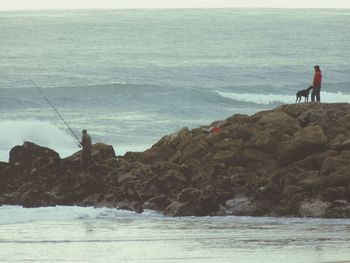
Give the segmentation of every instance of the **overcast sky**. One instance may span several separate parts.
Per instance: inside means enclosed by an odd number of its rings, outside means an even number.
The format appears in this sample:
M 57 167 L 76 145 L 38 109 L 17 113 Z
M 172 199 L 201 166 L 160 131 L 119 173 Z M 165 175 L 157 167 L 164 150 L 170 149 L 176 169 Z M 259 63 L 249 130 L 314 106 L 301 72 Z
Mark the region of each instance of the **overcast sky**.
M 202 8 L 211 7 L 215 8 L 226 7 L 266 7 L 289 8 L 350 8 L 350 0 L 0 0 L 0 10 L 6 10 L 49 9 L 76 9 L 99 8 L 181 8 Z

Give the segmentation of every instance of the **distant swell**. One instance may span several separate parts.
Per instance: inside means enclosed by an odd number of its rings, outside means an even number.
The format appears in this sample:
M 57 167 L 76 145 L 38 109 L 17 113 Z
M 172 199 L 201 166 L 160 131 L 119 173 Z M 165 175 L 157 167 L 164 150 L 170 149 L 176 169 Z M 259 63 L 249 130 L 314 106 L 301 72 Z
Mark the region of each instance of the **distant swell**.
M 245 93 L 223 92 L 217 90 L 216 92 L 221 96 L 236 101 L 266 105 L 281 103 L 286 104 L 290 103 L 294 103 L 296 99 L 295 95 L 270 94 L 265 94 Z M 325 92 L 321 92 L 321 98 L 322 102 L 337 103 L 346 102 L 350 102 L 350 94 L 345 94 L 341 92 L 335 93 L 328 92 L 324 91 Z M 304 101 L 304 98 L 301 99 Z

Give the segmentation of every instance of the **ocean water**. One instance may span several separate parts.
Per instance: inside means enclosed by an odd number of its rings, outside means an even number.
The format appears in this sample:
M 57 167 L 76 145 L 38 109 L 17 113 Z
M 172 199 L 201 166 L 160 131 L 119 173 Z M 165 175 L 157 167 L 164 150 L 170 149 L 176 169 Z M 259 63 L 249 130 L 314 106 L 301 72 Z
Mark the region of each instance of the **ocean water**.
M 142 262 L 201 262 L 205 263 L 209 262 L 270 263 L 278 262 L 293 263 L 321 263 L 350 262 L 350 220 L 318 219 L 229 217 L 203 217 L 171 218 L 162 216 L 149 211 L 141 214 L 105 208 L 57 207 L 27 209 L 13 206 L 2 206 L 0 210 L 0 262 Z
M 239 113 L 251 114 L 260 110 L 273 108 L 283 103 L 294 103 L 296 92 L 311 85 L 314 64 L 320 64 L 324 75 L 322 100 L 329 102 L 350 102 L 350 34 L 347 26 L 350 22 L 350 10 L 272 10 L 218 9 L 214 10 L 129 10 L 0 12 L 0 160 L 7 160 L 10 148 L 28 140 L 58 151 L 63 158 L 78 150 L 75 139 L 31 83 L 31 79 L 39 86 L 78 135 L 84 127 L 92 135 L 93 141 L 113 144 L 118 155 L 130 151 L 140 151 L 149 147 L 165 134 L 172 133 L 184 126 L 195 127 Z M 71 207 L 55 207 L 30 209 L 10 206 L 0 206 L 0 262 L 216 262 L 311 263 L 350 262 L 350 220 L 226 217 L 208 217 L 168 218 L 149 211 L 141 215 L 118 210 Z
M 28 140 L 53 148 L 65 157 L 77 150 L 77 143 L 64 125 L 33 86 L 27 75 L 40 87 L 79 136 L 82 129 L 88 129 L 94 140 L 112 144 L 120 155 L 130 150 L 140 151 L 149 147 L 165 134 L 172 133 L 184 126 L 195 127 L 239 113 L 251 114 L 259 110 L 272 108 L 283 103 L 294 103 L 296 91 L 306 88 L 312 83 L 314 64 L 320 64 L 324 75 L 322 100 L 329 102 L 350 102 L 350 34 L 347 26 L 350 22 L 350 10 L 333 10 L 225 9 L 205 10 L 119 10 L 0 12 L 0 131 L 0 160 L 7 160 L 9 148 Z

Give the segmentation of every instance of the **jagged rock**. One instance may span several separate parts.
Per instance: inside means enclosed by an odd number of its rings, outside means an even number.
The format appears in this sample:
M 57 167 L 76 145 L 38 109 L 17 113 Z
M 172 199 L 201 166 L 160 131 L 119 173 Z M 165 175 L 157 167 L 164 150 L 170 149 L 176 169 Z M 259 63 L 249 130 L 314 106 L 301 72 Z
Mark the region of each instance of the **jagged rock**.
M 210 215 L 214 215 L 218 211 L 219 207 L 217 196 L 215 190 L 212 186 L 206 185 L 203 189 L 191 188 L 187 188 L 181 191 L 177 197 L 177 199 L 170 204 L 164 211 L 166 215 L 175 216 L 185 216 L 192 215 L 199 216 Z
M 247 141 L 256 136 L 263 130 L 263 126 L 259 124 L 252 123 L 248 123 L 246 124 L 240 124 L 236 126 L 234 125 L 232 130 L 233 136 L 236 139 L 242 139 L 243 141 Z
M 267 129 L 258 134 L 253 138 L 251 143 L 247 146 L 254 148 L 260 149 L 266 152 L 274 154 L 278 154 L 278 150 L 281 143 L 288 141 L 290 138 L 290 136 L 286 134 L 279 130 L 273 129 Z
M 158 195 L 160 196 L 156 196 L 150 199 L 143 204 L 143 209 L 148 209 L 152 210 L 163 211 L 170 203 L 168 199 L 167 199 L 165 195 Z
M 326 181 L 327 185 L 332 186 L 345 186 L 349 184 L 350 184 L 350 177 L 349 170 L 347 169 L 345 170 L 338 170 L 330 174 L 326 177 Z
M 280 148 L 281 157 L 280 160 L 282 164 L 286 164 L 300 160 L 304 158 L 310 154 L 319 152 L 326 149 L 327 142 L 327 138 L 324 133 L 320 126 L 308 126 L 297 131 L 293 136 L 290 142 L 286 144 Z
M 300 129 L 300 124 L 298 120 L 290 116 L 286 113 L 282 111 L 273 111 L 262 116 L 258 122 L 258 123 L 262 125 L 267 129 L 271 129 L 278 130 L 282 132 L 287 134 L 292 135 L 299 129 Z
M 334 155 L 326 157 L 322 163 L 321 170 L 321 174 L 324 175 L 329 175 L 329 174 L 338 170 L 346 170 L 350 168 L 349 159 L 350 156 L 343 155 L 339 155 L 335 156 Z
M 39 146 L 33 143 L 29 142 L 24 142 L 22 146 L 16 146 L 12 148 L 9 154 L 9 163 L 11 166 L 24 165 L 28 165 L 32 166 L 32 162 L 36 159 L 41 158 L 41 163 L 46 166 L 47 166 L 48 163 L 55 163 L 59 162 L 60 158 L 58 153 L 48 148 Z
M 159 178 L 159 181 L 162 182 L 165 189 L 170 190 L 176 190 L 184 186 L 188 180 L 181 172 L 174 170 L 168 170 L 164 175 Z
M 102 143 L 97 143 L 92 145 L 91 153 L 93 161 L 96 162 L 100 162 L 102 161 L 111 159 L 116 157 L 115 152 L 113 146 L 104 144 Z M 73 163 L 80 164 L 81 157 L 81 153 L 82 151 L 81 150 L 70 156 L 63 159 L 64 162 L 69 162 Z
M 255 203 L 249 197 L 241 195 L 236 195 L 233 199 L 227 200 L 224 205 L 220 207 L 220 211 L 217 213 L 220 215 L 232 215 L 247 216 L 251 216 L 255 214 L 257 209 Z
M 61 160 L 55 151 L 27 142 L 10 150 L 10 163 L 0 163 L 0 204 L 15 204 L 29 207 L 55 205 L 79 205 L 100 206 L 134 210 L 140 212 L 144 209 L 153 209 L 172 216 L 240 215 L 263 216 L 312 216 L 350 218 L 350 150 L 348 145 L 350 137 L 350 104 L 334 104 L 304 103 L 292 105 L 283 105 L 273 110 L 258 112 L 252 116 L 238 115 L 192 130 L 185 127 L 173 134 L 165 136 L 143 153 L 128 153 L 124 156 L 116 157 L 112 146 L 101 144 L 95 144 L 92 151 L 94 162 L 87 168 L 83 169 L 80 164 L 80 152 Z M 222 128 L 219 132 L 211 132 L 211 126 Z

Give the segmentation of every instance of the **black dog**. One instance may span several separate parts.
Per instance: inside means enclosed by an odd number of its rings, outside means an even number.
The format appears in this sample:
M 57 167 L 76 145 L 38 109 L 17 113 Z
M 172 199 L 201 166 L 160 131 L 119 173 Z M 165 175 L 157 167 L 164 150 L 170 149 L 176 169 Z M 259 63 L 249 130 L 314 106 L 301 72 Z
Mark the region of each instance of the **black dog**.
M 296 95 L 296 103 L 300 103 L 302 97 L 305 97 L 305 101 L 308 101 L 309 95 L 309 91 L 310 93 L 311 89 L 313 89 L 313 86 L 312 86 L 308 87 L 308 88 L 297 92 Z

